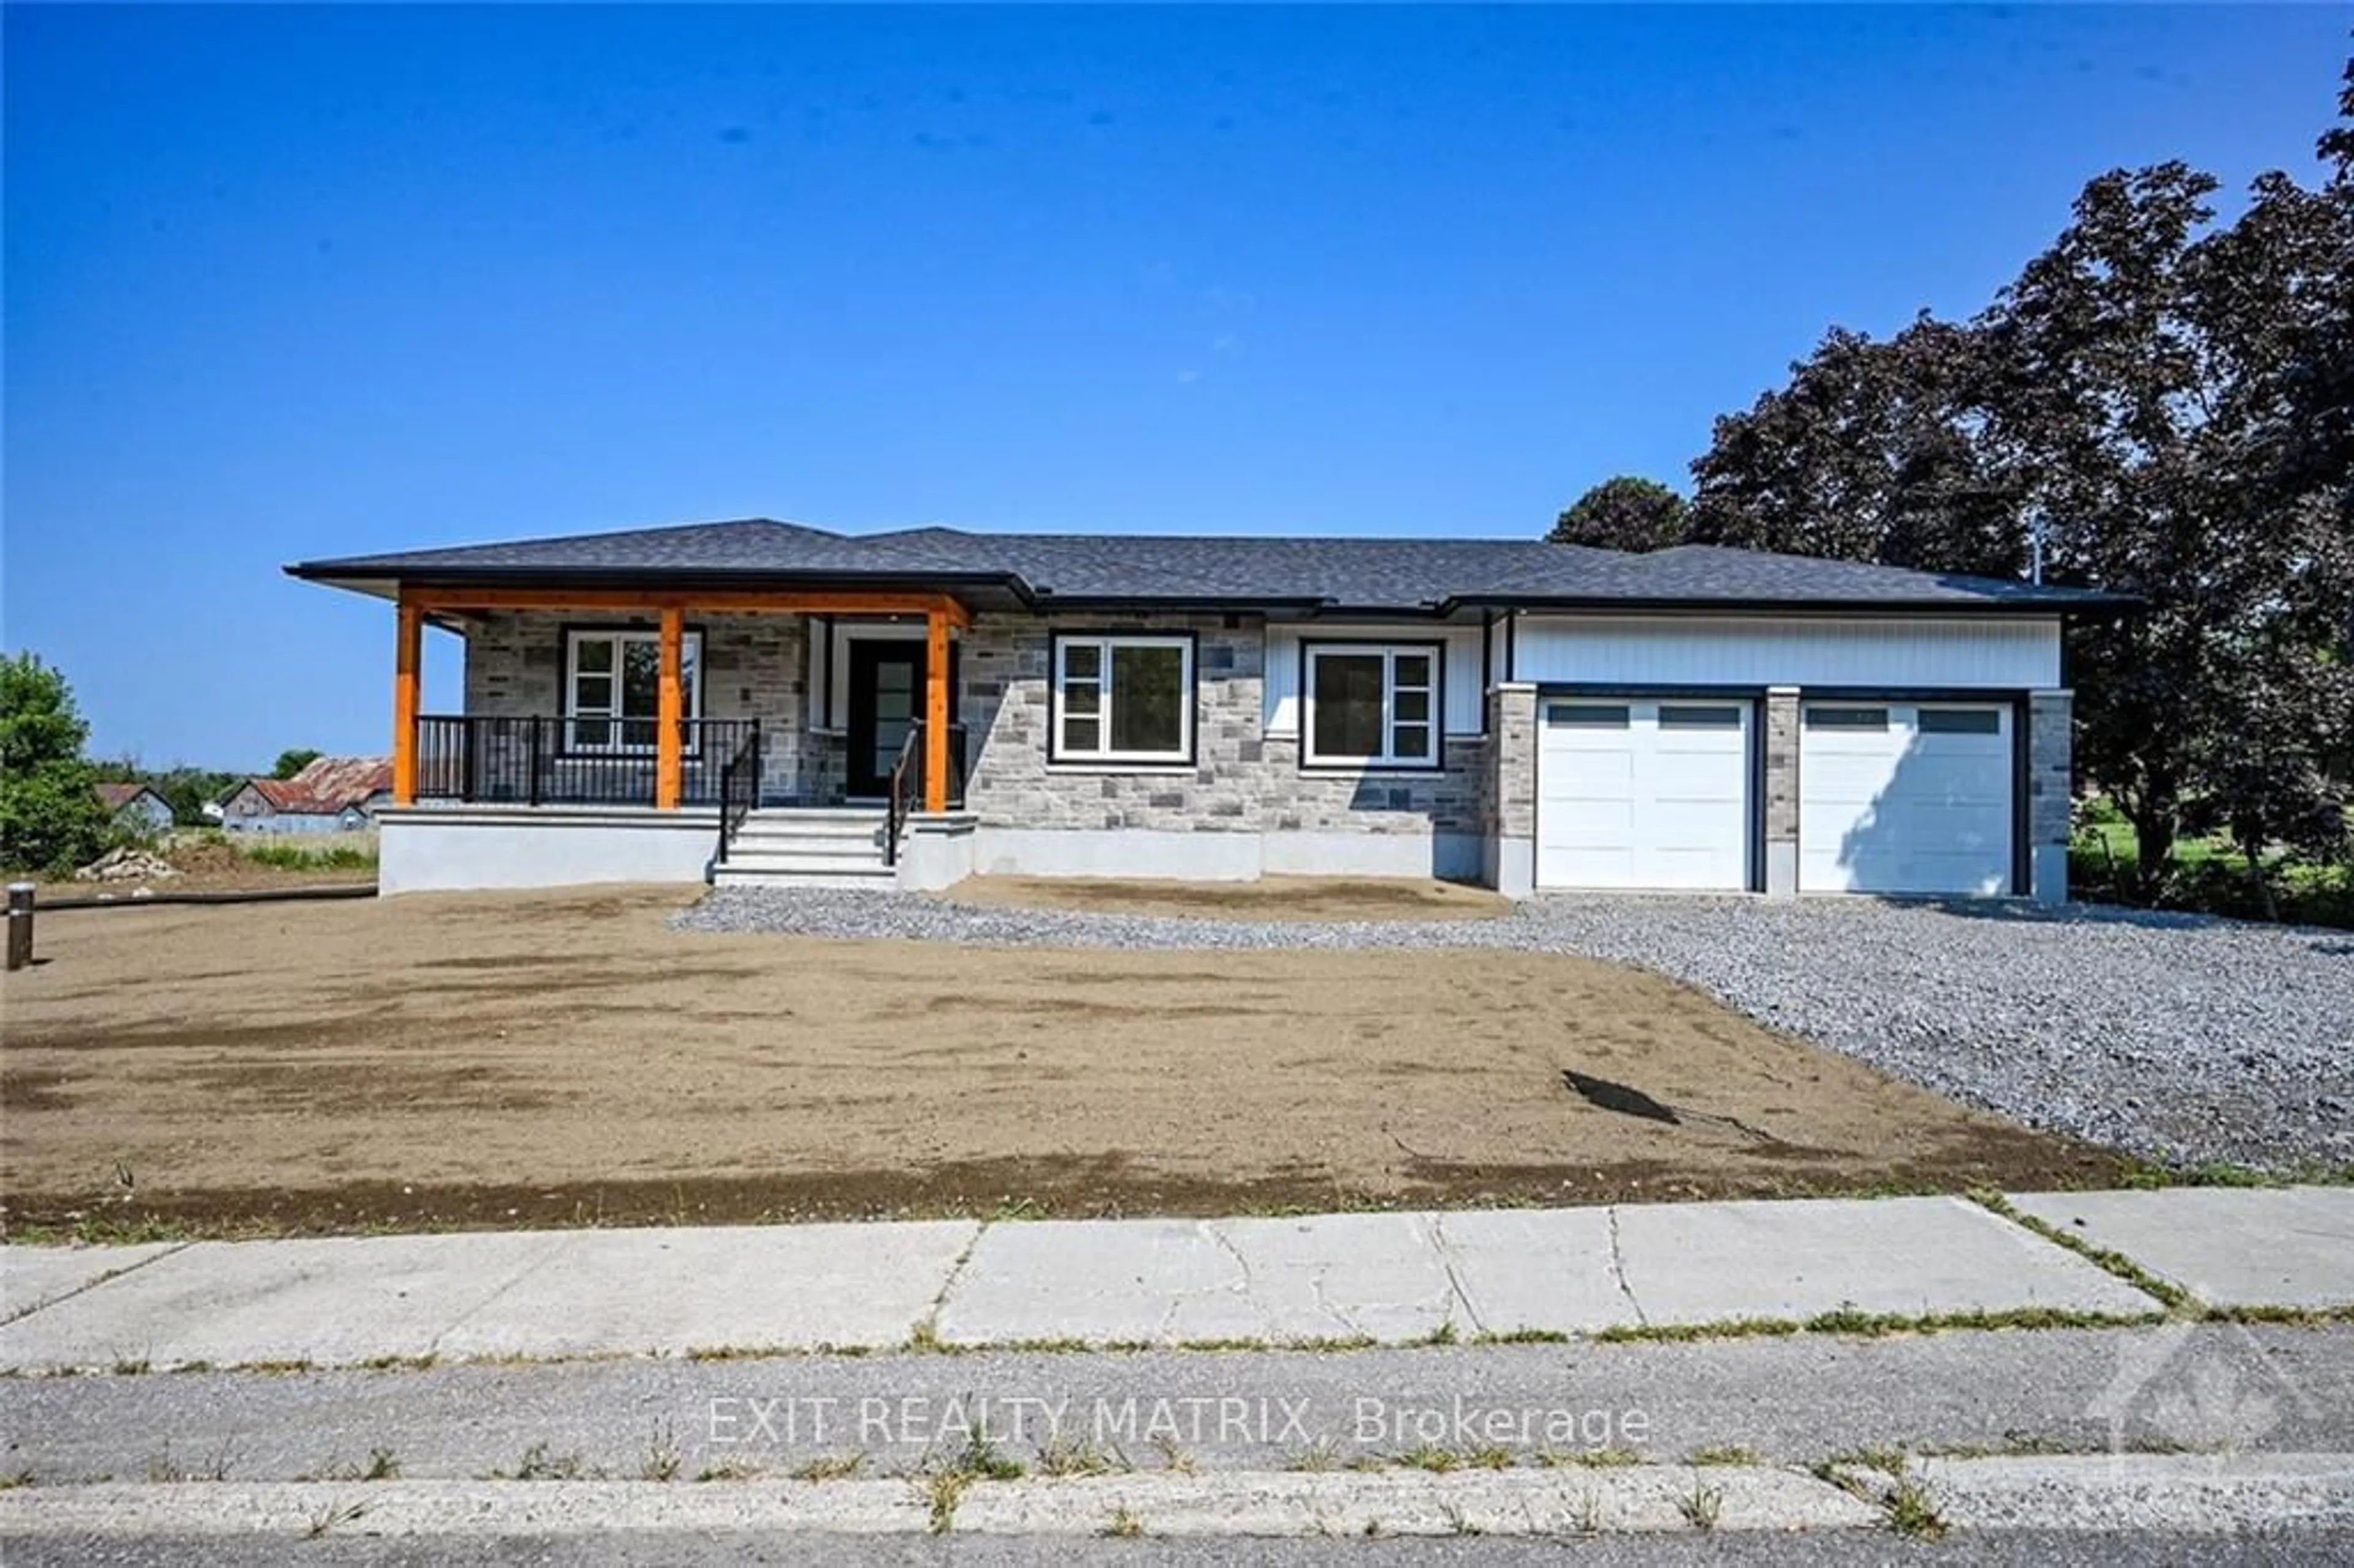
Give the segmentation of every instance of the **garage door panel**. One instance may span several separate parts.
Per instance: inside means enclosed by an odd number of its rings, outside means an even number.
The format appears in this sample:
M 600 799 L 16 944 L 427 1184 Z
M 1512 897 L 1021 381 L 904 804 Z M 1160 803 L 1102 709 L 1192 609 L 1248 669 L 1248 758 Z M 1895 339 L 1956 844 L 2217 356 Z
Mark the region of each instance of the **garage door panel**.
M 1683 705 L 1635 697 L 1606 697 L 1569 705 L 1548 699 L 1539 745 L 1537 882 L 1543 886 L 1639 888 L 1734 888 L 1747 885 L 1750 829 L 1748 705 L 1735 702 Z M 1577 723 L 1563 721 L 1564 707 L 1579 715 Z
M 1574 803 L 1575 809 L 1560 820 L 1558 833 L 1547 835 L 1553 842 L 1569 848 L 1625 848 L 1632 844 L 1636 812 L 1630 802 L 1585 801 Z
M 1799 884 L 1802 890 L 1988 895 L 2009 891 L 2015 790 L 2009 709 L 1996 705 L 1890 705 L 1885 727 L 1815 722 L 1813 709 L 1802 710 L 1799 764 Z M 1829 704 L 1850 719 L 1870 705 Z

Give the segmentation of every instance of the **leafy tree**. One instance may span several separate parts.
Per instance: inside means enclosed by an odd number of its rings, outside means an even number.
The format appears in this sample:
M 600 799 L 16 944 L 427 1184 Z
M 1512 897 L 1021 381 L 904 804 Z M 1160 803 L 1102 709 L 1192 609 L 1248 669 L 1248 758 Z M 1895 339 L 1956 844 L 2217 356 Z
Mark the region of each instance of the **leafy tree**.
M 108 829 L 107 812 L 93 792 L 93 773 L 81 756 L 89 733 L 63 674 L 28 652 L 0 658 L 0 863 L 13 868 L 60 872 L 83 863 L 97 854 Z
M 1619 475 L 1591 487 L 1560 516 L 1548 537 L 1551 542 L 1638 552 L 1655 550 L 1687 542 L 1686 503 L 1675 491 L 1659 482 L 1638 476 Z
M 2177 162 L 2100 175 L 2077 198 L 2069 228 L 1969 323 L 1922 318 L 1885 342 L 1835 329 L 1782 387 L 1716 424 L 1712 449 L 1695 462 L 1691 532 L 1702 540 L 1982 575 L 2020 575 L 2031 524 L 2045 523 L 2048 578 L 2140 595 L 2147 613 L 2071 633 L 2079 766 L 2111 792 L 2138 833 L 2143 896 L 2156 893 L 2180 834 L 2213 824 L 2229 832 L 2261 880 L 2269 850 L 2336 855 L 2346 851 L 2345 784 L 2354 754 L 2354 65 L 2349 63 L 2344 123 L 2321 140 L 2335 173 L 2317 190 L 2277 172 L 2258 177 L 2239 219 L 2215 228 L 2212 177 Z
M 183 826 L 201 826 L 208 821 L 203 809 L 207 803 L 218 800 L 243 780 L 244 775 L 186 767 L 178 767 L 149 776 L 146 780 L 172 807 L 175 822 Z
M 292 779 L 312 761 L 323 754 L 317 750 L 309 748 L 291 748 L 281 752 L 274 764 L 272 777 L 278 779 Z
M 1748 411 L 1718 419 L 1712 450 L 1693 464 L 1692 533 L 1704 542 L 1956 572 L 2014 576 L 2025 564 L 2018 519 L 2020 480 L 2001 453 L 1981 440 L 1988 369 L 1980 332 L 1924 316 L 1889 341 L 1834 328 L 1783 389 L 1766 393 Z
M 2140 837 L 2144 896 L 2155 895 L 2178 836 L 2210 816 L 2229 824 L 2254 863 L 2268 842 L 2330 851 L 2317 824 L 2335 820 L 2318 762 L 2354 699 L 2345 677 L 2354 597 L 2354 551 L 2345 535 L 2348 471 L 2311 450 L 2313 355 L 2347 301 L 2343 268 L 2354 252 L 2354 204 L 2270 174 L 2256 181 L 2250 207 L 2230 228 L 2210 229 L 2214 179 L 2176 163 L 2100 176 L 2080 196 L 2072 228 L 2007 291 L 1987 320 L 2007 380 L 1997 396 L 1999 431 L 2027 455 L 2038 502 L 2054 519 L 2054 569 L 2143 596 L 2145 613 L 2073 637 L 2084 765 L 2115 794 Z

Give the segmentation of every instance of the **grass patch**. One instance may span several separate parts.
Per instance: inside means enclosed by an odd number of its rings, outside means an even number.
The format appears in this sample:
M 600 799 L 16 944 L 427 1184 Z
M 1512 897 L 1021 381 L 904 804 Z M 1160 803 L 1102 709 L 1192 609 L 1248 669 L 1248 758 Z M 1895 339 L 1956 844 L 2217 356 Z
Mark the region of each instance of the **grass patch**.
M 1543 1467 L 1614 1468 L 1638 1466 L 1644 1462 L 1641 1454 L 1630 1449 L 1612 1446 L 1580 1450 L 1540 1449 L 1536 1457 L 1537 1463 Z
M 1141 1519 L 1135 1513 L 1124 1506 L 1114 1510 L 1100 1533 L 1103 1537 L 1114 1539 L 1134 1539 L 1141 1537 L 1144 1532 Z
M 1729 1445 L 1701 1447 L 1687 1456 L 1687 1463 L 1695 1467 L 1755 1467 L 1763 1461 L 1755 1450 L 1744 1446 Z
M 327 1505 L 310 1517 L 306 1526 L 305 1538 L 312 1540 L 323 1538 L 341 1526 L 355 1522 L 364 1516 L 368 1510 L 366 1502 L 354 1502 Z
M 2200 1315 L 2203 1321 L 2253 1325 L 2263 1324 L 2311 1327 L 2354 1322 L 2354 1305 L 2317 1308 L 2261 1305 L 2205 1308 Z
M 960 1470 L 944 1469 L 929 1475 L 921 1485 L 928 1505 L 928 1530 L 933 1535 L 945 1535 L 953 1529 L 955 1513 L 964 1493 L 971 1486 L 974 1477 Z
M 2354 865 L 2316 863 L 2275 854 L 2264 862 L 2264 877 L 2273 896 L 2274 913 L 2268 916 L 2255 886 L 2247 857 L 2223 835 L 2185 836 L 2175 841 L 2171 872 L 2155 901 L 2155 907 L 2232 918 L 2354 928 Z M 2071 895 L 2087 901 L 2129 904 L 2139 864 L 2139 844 L 2134 829 L 2106 800 L 2086 802 L 2084 823 L 2070 844 Z
M 864 1469 L 868 1457 L 864 1451 L 851 1451 L 840 1455 L 822 1456 L 809 1459 L 792 1472 L 793 1479 L 808 1482 L 823 1482 L 853 1478 Z
M 1481 1346 L 1518 1345 L 1537 1344 L 1554 1345 L 1569 1343 L 1573 1337 L 1567 1331 L 1530 1328 L 1519 1328 L 1506 1330 L 1487 1330 L 1474 1336 L 1470 1342 Z
M 649 1481 L 668 1482 L 677 1479 L 682 1468 L 682 1458 L 674 1439 L 673 1429 L 668 1422 L 658 1422 L 652 1432 L 638 1478 Z
M 1327 1473 L 1339 1468 L 1340 1463 L 1337 1446 L 1328 1436 L 1315 1439 L 1306 1447 L 1296 1452 L 1285 1461 L 1285 1469 L 1305 1473 Z
M 1860 1338 L 1877 1338 L 1951 1331 L 2107 1328 L 2145 1326 L 2167 1320 L 2166 1312 L 2123 1314 L 2045 1308 L 2030 1308 L 1913 1315 L 1867 1312 L 1849 1305 L 1806 1319 L 1735 1319 L 1695 1324 L 1614 1325 L 1594 1332 L 1597 1343 L 1679 1343 L 1734 1338 L 1821 1334 Z
M 1041 1475 L 1059 1478 L 1104 1475 L 1133 1468 L 1117 1451 L 1102 1447 L 1084 1439 L 1057 1433 L 1039 1448 L 1037 1469 Z
M 760 1467 L 741 1460 L 728 1459 L 706 1466 L 695 1474 L 694 1480 L 698 1483 L 745 1481 L 758 1478 L 765 1473 Z
M 484 1478 L 494 1480 L 532 1481 L 580 1479 L 588 1478 L 588 1471 L 578 1454 L 553 1455 L 543 1441 L 529 1445 L 512 1470 L 493 1469 Z
M 1423 1444 L 1391 1456 L 1391 1462 L 1397 1466 L 1442 1475 L 1467 1468 L 1502 1469 L 1511 1467 L 1514 1461 L 1510 1450 L 1497 1446 L 1470 1449 L 1458 1449 L 1437 1445 Z
M 376 855 L 346 844 L 312 848 L 292 844 L 263 843 L 239 846 L 246 858 L 259 864 L 289 871 L 331 870 L 376 870 L 378 863 Z
M 1899 1534 L 1917 1540 L 1933 1541 L 1942 1538 L 1949 1529 L 1925 1487 L 1915 1478 L 1904 1474 L 1897 1477 L 1884 1501 L 1890 1528 Z
M 2196 1305 L 2187 1291 L 2154 1275 L 2123 1254 L 2096 1245 L 2088 1240 L 2018 1209 L 1999 1193 L 1972 1193 L 1974 1201 L 2005 1219 L 2089 1261 L 2105 1271 L 2162 1302 L 2171 1312 L 2194 1308 Z

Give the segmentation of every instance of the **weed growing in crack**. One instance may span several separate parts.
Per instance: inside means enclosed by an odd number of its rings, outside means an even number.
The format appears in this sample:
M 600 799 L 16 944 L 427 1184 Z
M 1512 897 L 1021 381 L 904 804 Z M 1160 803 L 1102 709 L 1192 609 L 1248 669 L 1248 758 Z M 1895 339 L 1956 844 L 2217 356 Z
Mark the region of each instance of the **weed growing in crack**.
M 1946 1535 L 1948 1527 L 1925 1487 L 1915 1477 L 1905 1475 L 1898 1477 L 1884 1503 L 1891 1529 L 1900 1534 L 1915 1539 L 1935 1541 Z
M 1721 1514 L 1723 1497 L 1722 1489 L 1706 1487 L 1695 1478 L 1691 1491 L 1677 1499 L 1679 1511 L 1692 1528 L 1702 1532 L 1713 1531 L 1717 1527 Z

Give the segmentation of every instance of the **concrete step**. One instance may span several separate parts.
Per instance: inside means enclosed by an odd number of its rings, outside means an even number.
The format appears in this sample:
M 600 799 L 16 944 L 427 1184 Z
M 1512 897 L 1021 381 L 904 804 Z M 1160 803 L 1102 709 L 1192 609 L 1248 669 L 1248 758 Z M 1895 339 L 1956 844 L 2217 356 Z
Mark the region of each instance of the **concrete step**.
M 879 843 L 886 827 L 881 821 L 869 822 L 807 824 L 746 821 L 733 836 L 734 843 L 772 842 Z
M 881 839 L 812 836 L 809 837 L 748 839 L 738 837 L 727 847 L 726 861 L 774 859 L 782 860 L 821 859 L 881 863 L 884 857 Z
M 820 808 L 789 807 L 770 807 L 755 809 L 746 819 L 747 824 L 768 823 L 800 823 L 824 824 L 841 822 L 860 822 L 878 825 L 885 821 L 886 812 L 882 807 L 859 806 Z
M 886 813 L 872 808 L 772 808 L 750 813 L 731 840 L 725 858 L 715 873 L 715 885 L 889 886 L 895 874 L 883 857 L 883 838 L 887 827 Z
M 885 891 L 896 885 L 895 872 L 878 863 L 853 869 L 811 869 L 763 863 L 748 864 L 735 863 L 723 863 L 714 870 L 714 886 L 758 886 L 851 888 Z

